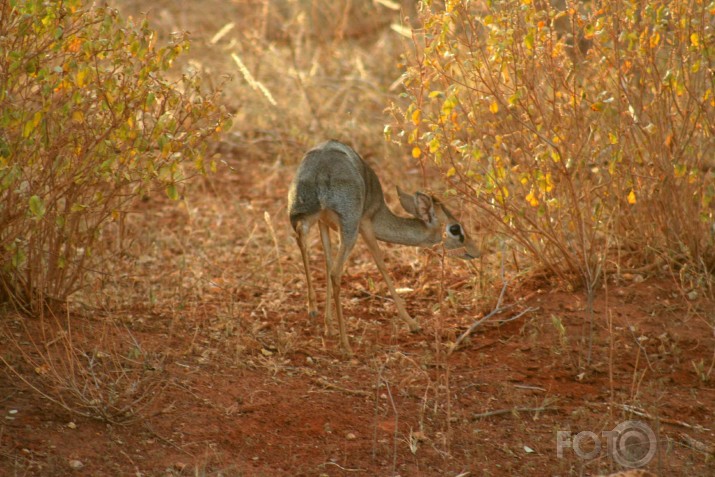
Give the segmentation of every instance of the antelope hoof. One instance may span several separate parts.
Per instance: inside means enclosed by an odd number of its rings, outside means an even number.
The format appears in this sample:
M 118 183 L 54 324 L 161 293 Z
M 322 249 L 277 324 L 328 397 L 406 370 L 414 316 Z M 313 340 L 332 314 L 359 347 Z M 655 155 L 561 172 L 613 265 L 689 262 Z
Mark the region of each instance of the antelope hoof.
M 416 323 L 412 324 L 410 324 L 409 327 L 410 332 L 414 334 L 422 332 L 421 331 L 421 327 Z
M 315 318 L 319 315 L 318 314 L 317 310 L 310 310 L 308 314 L 311 319 Z

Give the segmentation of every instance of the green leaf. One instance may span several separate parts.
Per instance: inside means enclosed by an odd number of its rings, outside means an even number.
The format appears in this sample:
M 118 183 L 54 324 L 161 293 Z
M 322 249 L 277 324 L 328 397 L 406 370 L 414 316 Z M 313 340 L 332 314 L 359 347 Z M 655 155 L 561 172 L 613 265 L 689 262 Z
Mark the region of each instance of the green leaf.
M 22 247 L 16 247 L 15 252 L 12 256 L 11 260 L 12 262 L 12 266 L 17 269 L 18 268 L 25 263 L 27 256 Z
M 33 121 L 27 121 L 24 125 L 22 134 L 23 138 L 27 138 L 31 135 L 34 130 L 34 126 L 32 122 Z
M 168 197 L 173 200 L 179 200 L 180 197 L 177 189 L 175 184 L 169 184 L 171 185 L 167 186 L 166 191 Z
M 533 30 L 528 33 L 524 39 L 525 46 L 526 46 L 528 50 L 533 50 L 534 48 L 534 34 Z
M 41 198 L 36 195 L 30 197 L 29 203 L 29 207 L 30 211 L 35 218 L 40 219 L 45 215 L 46 211 L 45 205 Z

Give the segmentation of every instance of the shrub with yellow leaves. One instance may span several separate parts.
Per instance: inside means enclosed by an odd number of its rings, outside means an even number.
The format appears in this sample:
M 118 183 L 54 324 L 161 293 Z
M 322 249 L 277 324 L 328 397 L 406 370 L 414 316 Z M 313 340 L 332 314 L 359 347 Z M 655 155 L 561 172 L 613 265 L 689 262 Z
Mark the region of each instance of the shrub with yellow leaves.
M 715 3 L 702 2 L 534 2 L 523 0 L 484 3 L 454 0 L 423 3 L 423 29 L 414 34 L 414 51 L 404 76 L 409 102 L 405 108 L 392 108 L 404 142 L 420 154 L 412 155 L 439 168 L 455 192 L 492 218 L 492 223 L 543 266 L 559 275 L 593 287 L 606 267 L 650 264 L 663 255 L 676 263 L 690 263 L 709 273 L 715 268 L 715 249 L 712 235 L 715 155 Z
M 110 255 L 103 232 L 108 223 L 121 221 L 129 204 L 152 187 L 162 187 L 171 198 L 178 198 L 177 186 L 187 175 L 204 172 L 205 140 L 218 132 L 228 117 L 216 101 L 216 93 L 201 92 L 199 78 L 179 74 L 179 80 L 171 80 L 166 73 L 175 58 L 189 46 L 181 34 L 164 47 L 157 46 L 155 35 L 145 21 L 138 25 L 124 21 L 114 9 L 95 7 L 78 0 L 56 2 L 30 0 L 19 2 L 3 2 L 0 8 L 0 188 L 0 301 L 10 300 L 23 309 L 36 311 L 52 300 L 62 301 L 81 286 L 89 268 L 102 269 L 101 261 Z

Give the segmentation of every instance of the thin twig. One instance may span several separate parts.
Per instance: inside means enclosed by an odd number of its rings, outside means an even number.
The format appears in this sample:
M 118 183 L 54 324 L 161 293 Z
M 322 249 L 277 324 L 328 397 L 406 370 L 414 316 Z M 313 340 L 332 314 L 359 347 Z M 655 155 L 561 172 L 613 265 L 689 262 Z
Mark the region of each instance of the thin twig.
M 690 448 L 698 451 L 703 453 L 707 455 L 715 455 L 715 448 L 712 446 L 699 441 L 684 433 L 680 433 L 680 437 L 684 444 Z
M 500 269 L 500 277 L 503 284 L 495 306 L 488 314 L 474 322 L 451 346 L 447 354 L 450 355 L 455 350 L 460 347 L 464 340 L 468 337 L 483 323 L 492 317 L 506 311 L 514 306 L 514 303 L 503 306 L 502 305 L 505 293 L 510 281 L 505 279 L 504 251 L 502 246 L 502 255 Z M 512 317 L 501 321 L 500 322 L 504 323 L 515 320 L 527 313 L 538 309 L 531 307 L 524 310 Z
M 654 416 L 648 413 L 641 409 L 625 404 L 615 404 L 616 406 L 621 408 L 626 411 L 636 415 L 642 417 L 649 419 L 654 420 L 673 425 L 684 427 L 691 429 L 705 431 L 710 431 L 711 429 L 705 427 L 700 425 L 692 425 L 684 422 L 669 418 L 664 417 Z
M 501 409 L 472 415 L 472 419 L 475 420 L 482 418 L 495 416 L 500 415 L 517 413 L 522 412 L 536 412 L 534 413 L 549 411 L 555 411 L 559 409 L 556 407 L 552 407 L 547 405 L 542 407 L 519 407 L 507 409 Z
M 333 465 L 337 467 L 341 470 L 347 472 L 366 472 L 366 469 L 354 468 L 348 468 L 341 466 L 338 464 L 334 462 L 329 461 L 322 465 Z
M 26 385 L 34 391 L 49 401 L 61 407 L 71 414 L 78 415 L 87 418 L 95 417 L 92 414 L 80 411 L 71 407 L 64 403 L 64 401 L 60 399 L 56 399 L 44 392 L 36 386 L 31 383 L 19 372 L 13 367 L 0 355 L 0 361 L 19 379 Z M 107 421 L 111 424 L 118 424 L 110 420 Z
M 496 321 L 497 323 L 502 324 L 510 322 L 515 320 L 521 317 L 525 314 L 531 312 L 539 310 L 539 307 L 528 307 L 512 317 L 505 319 Z
M 450 354 L 461 345 L 464 340 L 468 337 L 484 322 L 490 318 L 503 312 L 514 306 L 514 304 L 510 304 L 500 308 L 500 303 L 498 302 L 496 307 L 489 313 L 482 318 L 474 322 L 451 346 L 448 354 Z M 530 307 L 523 310 L 512 317 L 498 321 L 501 323 L 506 323 L 515 320 L 528 313 L 539 309 L 536 307 Z M 501 295 L 499 299 L 501 301 Z M 504 287 L 506 287 L 505 283 Z
M 512 386 L 518 389 L 531 390 L 542 391 L 546 391 L 546 389 L 542 387 L 538 386 L 528 385 L 515 384 Z
M 195 455 L 188 451 L 171 440 L 162 436 L 156 432 L 153 428 L 149 423 L 145 421 L 144 423 L 144 427 L 148 432 L 161 441 L 166 444 L 174 448 L 187 455 L 192 457 L 196 457 Z
M 372 396 L 373 393 L 361 390 L 355 389 L 351 389 L 340 386 L 330 382 L 326 378 L 323 377 L 312 380 L 317 384 L 329 390 L 333 390 L 349 394 L 361 396 Z

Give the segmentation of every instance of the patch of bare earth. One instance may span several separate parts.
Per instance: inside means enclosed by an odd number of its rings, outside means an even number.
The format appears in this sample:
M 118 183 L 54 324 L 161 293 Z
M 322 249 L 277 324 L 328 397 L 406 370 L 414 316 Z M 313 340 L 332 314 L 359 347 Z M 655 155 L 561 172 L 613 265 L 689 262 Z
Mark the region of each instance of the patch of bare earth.
M 645 421 L 657 436 L 657 452 L 647 468 L 659 475 L 712 475 L 715 470 L 715 389 L 711 367 L 715 342 L 712 332 L 713 301 L 683 297 L 672 281 L 612 277 L 593 302 L 593 335 L 584 292 L 568 292 L 557 284 L 513 281 L 504 300 L 516 306 L 479 327 L 463 347 L 448 355 L 449 346 L 472 322 L 491 310 L 501 287 L 497 253 L 489 250 L 475 269 L 465 262 L 439 259 L 435 251 L 388 247 L 388 267 L 405 294 L 409 311 L 423 323 L 423 333 L 411 335 L 395 317 L 395 309 L 364 246 L 358 245 L 348 266 L 343 289 L 348 326 L 356 356 L 351 361 L 341 357 L 336 337 L 324 337 L 322 319 L 307 318 L 302 264 L 285 216 L 286 164 L 296 158 L 280 158 L 274 163 L 251 163 L 250 158 L 234 158 L 213 177 L 187 191 L 189 201 L 174 203 L 157 196 L 140 205 L 130 222 L 140 233 L 123 262 L 98 291 L 106 308 L 71 316 L 75 344 L 89 356 L 104 348 L 128 356 L 137 347 L 155 363 L 148 369 L 161 383 L 132 420 L 113 424 L 71 413 L 35 393 L 5 370 L 0 375 L 0 474 L 9 475 L 596 475 L 620 469 L 605 452 L 584 460 L 568 447 L 557 456 L 557 431 L 592 432 L 598 435 L 629 419 Z M 20 346 L 33 353 L 25 334 L 38 336 L 41 320 L 12 316 L 4 318 Z M 313 270 L 321 300 L 326 286 L 317 233 L 313 241 Z M 43 374 L 19 358 L 12 363 L 34 385 L 47 390 Z M 518 319 L 500 323 L 528 307 L 538 308 Z M 584 453 L 593 450 L 594 441 L 581 440 Z M 5 334 L 1 348 L 14 346 Z M 591 335 L 591 365 L 586 365 Z

